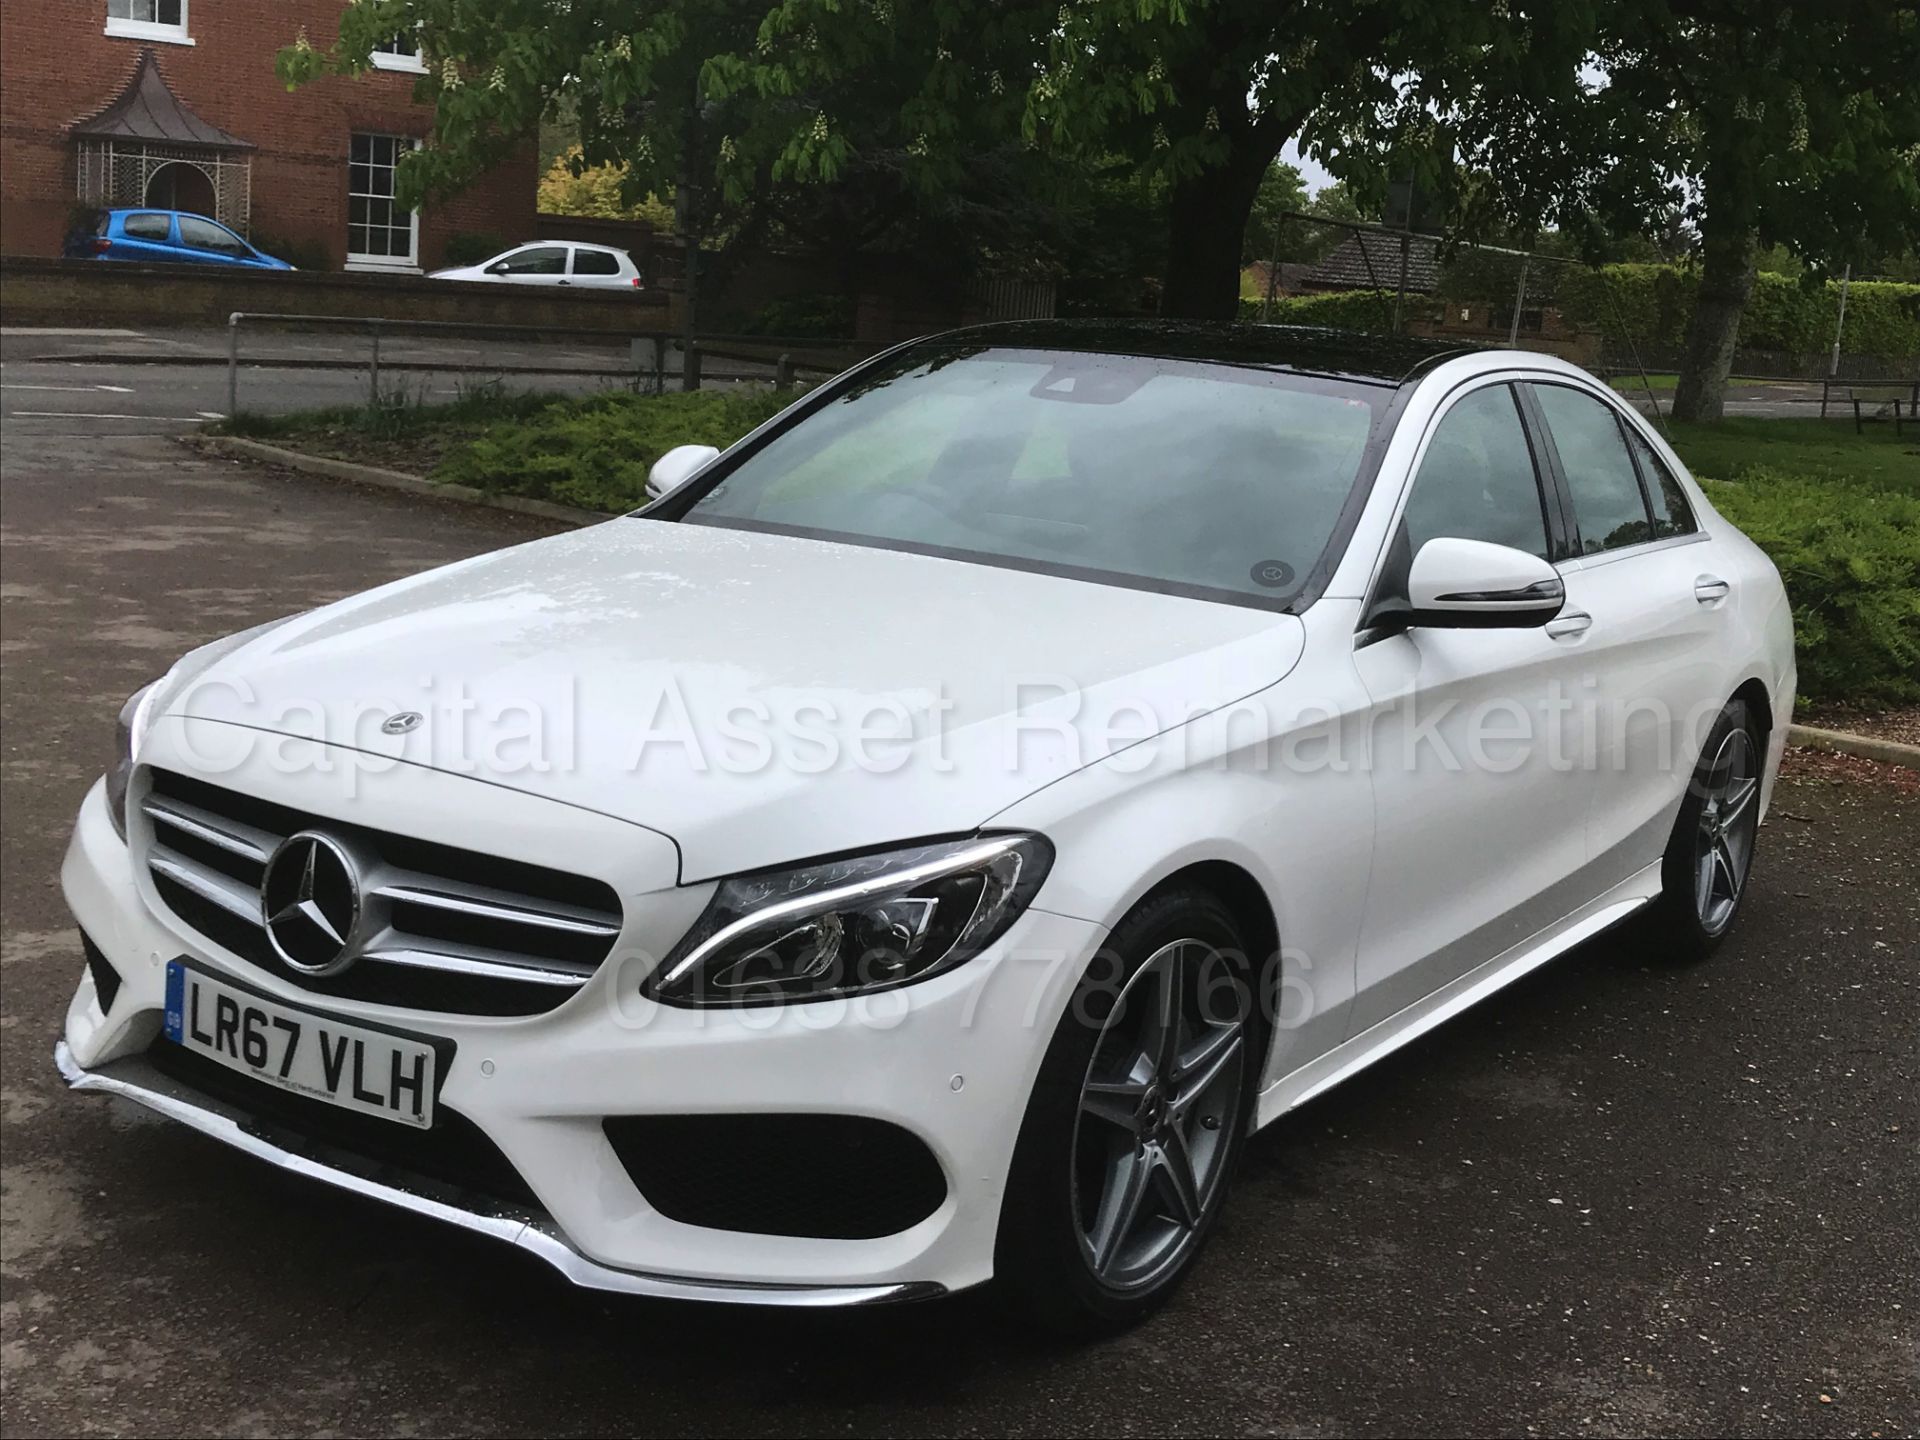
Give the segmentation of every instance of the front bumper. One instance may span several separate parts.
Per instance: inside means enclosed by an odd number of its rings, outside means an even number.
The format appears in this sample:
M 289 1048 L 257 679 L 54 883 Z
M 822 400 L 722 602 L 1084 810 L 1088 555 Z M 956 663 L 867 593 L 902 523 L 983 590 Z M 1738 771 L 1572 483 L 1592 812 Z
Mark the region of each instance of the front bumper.
M 454 1041 L 438 1103 L 471 1121 L 510 1163 L 538 1203 L 524 1208 L 394 1169 L 392 1165 L 291 1134 L 161 1072 L 145 1056 L 160 1030 L 167 960 L 180 957 L 231 975 L 298 1009 L 319 1000 L 189 931 L 141 887 L 97 785 L 83 804 L 61 876 L 71 912 L 121 979 L 106 1008 L 90 974 L 82 973 L 55 1058 L 70 1086 L 118 1094 L 275 1165 L 509 1242 L 538 1255 L 580 1285 L 629 1293 L 763 1304 L 845 1305 L 918 1298 L 990 1279 L 1001 1197 L 1034 1076 L 1076 978 L 1104 934 L 1097 925 L 1030 909 L 992 950 L 944 976 L 855 1005 L 806 1005 L 776 1011 L 686 1011 L 650 1005 L 614 959 L 569 1002 L 549 1014 L 513 1020 L 432 1013 L 326 999 L 321 1008 Z M 871 1239 L 828 1239 L 716 1229 L 668 1218 L 652 1207 L 601 1128 L 606 1115 L 741 1115 L 852 1115 L 888 1121 L 923 1141 L 944 1172 L 948 1192 L 935 1211 L 903 1231 Z

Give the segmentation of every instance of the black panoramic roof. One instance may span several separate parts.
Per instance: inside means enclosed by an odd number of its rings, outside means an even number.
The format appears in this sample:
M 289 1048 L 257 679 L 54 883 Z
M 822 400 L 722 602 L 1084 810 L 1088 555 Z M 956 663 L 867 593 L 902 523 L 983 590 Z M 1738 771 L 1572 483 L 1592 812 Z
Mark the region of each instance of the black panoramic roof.
M 989 343 L 997 346 L 1078 351 L 1204 361 L 1339 376 L 1376 383 L 1401 384 L 1441 360 L 1482 348 L 1457 343 L 1311 327 L 1165 320 L 1092 320 L 1011 321 L 968 327 L 931 337 L 927 343 Z

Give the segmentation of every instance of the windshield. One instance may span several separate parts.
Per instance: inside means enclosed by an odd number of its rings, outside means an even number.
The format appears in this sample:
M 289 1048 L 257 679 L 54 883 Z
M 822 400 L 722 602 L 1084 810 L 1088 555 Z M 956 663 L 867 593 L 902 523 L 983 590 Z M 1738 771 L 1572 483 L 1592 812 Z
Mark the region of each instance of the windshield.
M 1392 390 L 1353 382 L 1185 360 L 1058 351 L 941 346 L 907 351 L 745 457 L 689 504 L 681 519 L 929 552 L 1243 603 L 1281 604 L 1299 590 L 1331 538 L 1356 480 L 1369 437 Z

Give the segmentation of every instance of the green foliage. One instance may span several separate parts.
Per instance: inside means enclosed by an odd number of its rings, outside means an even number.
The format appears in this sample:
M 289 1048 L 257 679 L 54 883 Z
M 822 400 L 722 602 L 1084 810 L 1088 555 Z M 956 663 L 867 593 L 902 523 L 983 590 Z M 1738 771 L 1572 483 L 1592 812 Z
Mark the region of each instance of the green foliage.
M 302 271 L 325 271 L 331 268 L 331 260 L 324 243 L 314 239 L 294 240 L 280 237 L 270 232 L 256 230 L 248 236 L 249 242 L 259 251 L 271 257 L 286 261 Z
M 1794 613 L 1800 694 L 1810 699 L 1865 702 L 1920 699 L 1920 497 L 1893 489 L 1854 485 L 1831 476 L 1812 476 L 1753 466 L 1739 480 L 1710 485 L 1712 503 L 1768 553 L 1782 574 Z
M 845 296 L 814 294 L 771 301 L 737 327 L 738 333 L 782 337 L 844 338 L 853 334 L 853 305 Z
M 1881 425 L 1857 436 L 1847 422 L 1742 418 L 1704 424 L 1671 426 L 1671 443 L 1693 472 L 1704 478 L 1713 505 L 1764 549 L 1781 572 L 1793 607 L 1801 694 L 1815 700 L 1888 701 L 1920 699 L 1920 444 Z
M 499 232 L 488 231 L 480 232 L 460 231 L 450 236 L 445 248 L 445 262 L 451 266 L 469 266 L 491 258 L 509 247 Z
M 1396 298 L 1394 291 L 1355 290 L 1300 296 L 1275 298 L 1267 323 L 1383 333 L 1391 332 Z M 1241 299 L 1240 317 L 1243 321 L 1256 322 L 1261 321 L 1264 302 L 1256 299 Z
M 643 220 L 662 233 L 672 232 L 674 220 L 670 189 L 666 200 L 652 193 L 641 193 L 629 170 L 616 163 L 587 165 L 578 146 L 573 146 L 555 158 L 538 183 L 537 200 L 540 213 L 608 218 Z
M 1635 264 L 1606 266 L 1596 270 L 1567 267 L 1559 277 L 1556 304 L 1577 325 L 1615 334 L 1622 324 L 1638 344 L 1673 350 L 1682 346 L 1698 286 L 1697 273 L 1679 266 Z M 1781 275 L 1759 274 L 1740 324 L 1740 346 L 1813 355 L 1831 347 L 1838 313 L 1840 282 L 1832 281 L 1813 287 Z M 1885 282 L 1856 282 L 1849 288 L 1843 348 L 1846 353 L 1872 354 L 1900 366 L 1920 357 L 1920 285 Z
M 759 388 L 650 396 L 616 392 L 544 405 L 526 419 L 489 426 L 485 432 L 449 451 L 429 478 L 440 482 L 465 484 L 488 492 L 525 496 L 614 513 L 642 504 L 647 473 L 660 455 L 680 444 L 710 444 L 723 448 L 790 404 L 792 397 Z

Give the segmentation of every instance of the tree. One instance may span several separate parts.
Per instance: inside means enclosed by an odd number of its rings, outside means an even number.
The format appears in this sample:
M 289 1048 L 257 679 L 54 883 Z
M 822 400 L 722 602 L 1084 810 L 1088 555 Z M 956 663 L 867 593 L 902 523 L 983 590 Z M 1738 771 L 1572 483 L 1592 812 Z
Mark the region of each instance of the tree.
M 1306 209 L 1308 201 L 1304 179 L 1296 166 L 1277 160 L 1270 165 L 1255 194 L 1243 240 L 1242 265 L 1270 258 L 1277 252 L 1286 260 L 1296 259 L 1302 226 L 1300 221 L 1288 219 L 1288 212 L 1298 213 Z
M 1458 91 L 1446 114 L 1470 160 L 1494 180 L 1487 192 L 1506 214 L 1588 235 L 1659 232 L 1649 218 L 1674 210 L 1686 216 L 1699 263 L 1699 290 L 1690 321 L 1672 413 L 1683 420 L 1719 417 L 1742 316 L 1751 292 L 1758 248 L 1777 245 L 1819 272 L 1911 245 L 1920 225 L 1920 10 L 1909 0 L 1830 0 L 1822 6 L 1789 8 L 1760 0 L 1602 0 L 1569 18 L 1569 31 L 1593 52 L 1583 72 L 1524 92 Z
M 403 199 L 455 188 L 565 106 L 575 107 L 584 164 L 620 163 L 642 193 L 677 193 L 686 230 L 707 234 L 721 205 L 745 205 L 773 184 L 830 182 L 852 172 L 895 173 L 926 196 L 963 181 L 980 154 L 1011 142 L 1067 164 L 1128 160 L 1166 190 L 1163 312 L 1197 317 L 1233 315 L 1242 242 L 1260 185 L 1288 139 L 1315 140 L 1362 188 L 1377 183 L 1366 150 L 1345 146 L 1349 133 L 1387 114 L 1430 125 L 1429 82 L 1464 64 L 1532 67 L 1553 56 L 1558 10 L 1541 0 L 1349 0 L 1338 6 L 1314 0 L 1078 0 L 1070 5 L 1013 0 L 986 7 L 969 0 L 494 0 L 364 0 L 342 15 L 338 48 L 323 55 L 302 37 L 281 58 L 282 76 L 294 83 L 324 70 L 363 68 L 372 45 L 399 31 L 417 32 L 434 65 L 418 89 L 437 108 L 433 142 L 402 165 Z
M 674 215 L 671 201 L 649 193 L 636 199 L 625 170 L 613 164 L 586 166 L 577 145 L 556 156 L 538 184 L 538 207 L 541 213 L 643 220 L 659 231 L 672 231 Z

